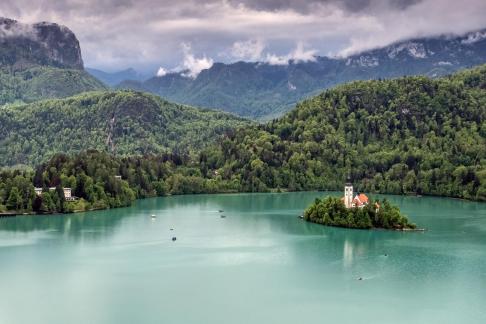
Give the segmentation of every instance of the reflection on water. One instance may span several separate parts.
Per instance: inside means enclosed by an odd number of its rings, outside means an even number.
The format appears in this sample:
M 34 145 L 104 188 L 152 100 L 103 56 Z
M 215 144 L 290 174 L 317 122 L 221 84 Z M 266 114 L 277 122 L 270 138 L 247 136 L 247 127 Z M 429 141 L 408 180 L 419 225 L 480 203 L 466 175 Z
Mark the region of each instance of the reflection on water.
M 115 231 L 118 224 L 125 218 L 136 215 L 132 211 L 134 207 L 126 208 L 105 211 L 95 211 L 86 213 L 66 214 L 44 215 L 39 215 L 19 216 L 11 218 L 0 218 L 0 231 L 23 233 L 44 231 L 45 232 L 56 232 L 64 237 L 76 240 L 83 239 L 98 239 L 111 234 Z
M 303 193 L 178 196 L 143 200 L 128 208 L 67 215 L 34 216 L 0 219 L 0 286 L 5 293 L 0 294 L 0 323 L 161 323 L 270 323 L 321 322 L 323 318 L 332 323 L 486 323 L 486 249 L 486 204 L 448 199 L 386 196 L 420 226 L 429 229 L 424 234 L 374 230 L 355 230 L 327 227 L 302 221 L 297 217 L 316 197 L 334 193 Z
M 353 246 L 349 241 L 345 241 L 344 244 L 343 255 L 344 265 L 347 269 L 348 268 L 352 265 L 353 259 Z

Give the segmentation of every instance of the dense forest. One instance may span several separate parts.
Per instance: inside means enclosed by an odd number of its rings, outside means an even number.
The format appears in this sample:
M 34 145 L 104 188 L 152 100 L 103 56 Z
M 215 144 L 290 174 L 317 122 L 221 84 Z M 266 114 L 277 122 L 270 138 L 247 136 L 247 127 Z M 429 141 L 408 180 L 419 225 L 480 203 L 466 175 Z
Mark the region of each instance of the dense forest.
M 230 192 L 236 192 L 241 189 L 238 183 L 209 177 L 203 178 L 198 166 L 190 161 L 190 155 L 176 153 L 127 157 L 116 157 L 107 153 L 92 150 L 72 156 L 61 154 L 55 156 L 48 162 L 40 165 L 34 170 L 5 169 L 0 172 L 0 213 L 8 211 L 49 213 L 56 212 L 68 212 L 129 206 L 134 199 L 172 194 L 188 194 Z M 71 188 L 73 196 L 78 198 L 74 201 L 65 201 L 63 188 Z M 37 197 L 34 187 L 43 188 L 43 194 Z
M 131 91 L 91 92 L 64 99 L 54 99 L 37 102 L 26 105 L 8 106 L 0 107 L 0 165 L 14 165 L 21 164 L 36 165 L 44 162 L 57 153 L 75 153 L 89 149 L 112 152 L 121 155 L 141 155 L 147 153 L 162 153 L 170 151 L 178 151 L 193 152 L 215 142 L 218 136 L 231 132 L 236 128 L 252 124 L 250 122 L 226 113 L 199 109 L 167 102 L 157 96 Z
M 53 67 L 41 66 L 38 66 L 18 71 L 14 71 L 9 67 L 4 67 L 0 68 L 0 105 L 7 103 L 27 103 L 42 99 L 57 98 L 61 98 L 71 96 L 85 91 L 106 90 L 106 87 L 98 80 L 83 70 L 71 69 L 65 69 Z
M 411 77 L 382 81 L 360 81 L 341 86 L 301 103 L 283 118 L 261 125 L 254 125 L 223 113 L 204 111 L 168 103 L 153 96 L 134 92 L 90 93 L 63 100 L 46 101 L 25 106 L 0 110 L 1 129 L 0 134 L 2 163 L 36 160 L 35 156 L 48 157 L 46 150 L 67 152 L 66 145 L 74 151 L 94 147 L 111 153 L 90 151 L 73 155 L 56 154 L 49 162 L 40 164 L 34 172 L 8 168 L 0 173 L 0 208 L 4 210 L 65 211 L 124 206 L 136 198 L 172 194 L 283 190 L 341 190 L 345 177 L 350 176 L 359 191 L 372 193 L 413 194 L 436 195 L 486 201 L 486 65 L 451 76 L 434 80 L 423 77 Z M 64 203 L 61 187 L 71 187 L 78 201 Z M 33 187 L 58 188 L 36 198 Z
M 361 208 L 346 208 L 343 202 L 339 198 L 333 197 L 328 197 L 324 199 L 318 199 L 305 210 L 303 218 L 307 221 L 317 223 L 329 226 L 363 229 L 379 228 L 400 230 L 415 229 L 416 225 L 408 221 L 407 217 L 400 213 L 399 208 L 390 204 L 386 199 L 381 202 L 377 200 Z
M 400 194 L 411 193 L 457 197 L 469 199 L 486 200 L 486 65 L 448 77 L 433 79 L 422 77 L 407 77 L 393 80 L 359 81 L 340 86 L 301 103 L 292 111 L 282 118 L 254 128 L 247 128 L 228 136 L 217 146 L 210 147 L 200 154 L 200 166 L 204 176 L 216 169 L 222 179 L 238 181 L 244 191 L 263 191 L 273 188 L 284 188 L 289 190 L 340 189 L 345 178 L 349 173 L 360 191 Z

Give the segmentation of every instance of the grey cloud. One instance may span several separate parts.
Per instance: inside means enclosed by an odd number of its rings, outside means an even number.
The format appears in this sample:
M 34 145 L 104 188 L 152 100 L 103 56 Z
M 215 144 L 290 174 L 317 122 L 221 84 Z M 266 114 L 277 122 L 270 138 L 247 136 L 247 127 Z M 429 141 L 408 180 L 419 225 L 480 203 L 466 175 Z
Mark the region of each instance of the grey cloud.
M 20 23 L 10 19 L 4 19 L 0 18 L 0 39 L 10 38 L 15 37 L 23 37 L 33 39 L 37 38 L 37 35 L 33 25 Z
M 460 1 L 440 0 L 278 0 L 149 0 L 1 0 L 0 5 L 0 16 L 10 17 L 26 23 L 41 21 L 51 21 L 68 26 L 76 35 L 80 41 L 84 60 L 87 66 L 113 70 L 130 66 L 155 72 L 160 65 L 169 70 L 184 63 L 184 54 L 181 44 L 190 44 L 194 57 L 230 61 L 238 59 L 232 52 L 234 44 L 260 40 L 265 44 L 262 56 L 269 54 L 284 57 L 294 51 L 298 43 L 304 43 L 307 50 L 316 50 L 319 55 L 351 53 L 411 37 L 463 32 L 486 27 L 486 0 L 464 0 Z
M 247 0 L 243 1 L 239 0 L 230 0 L 232 3 L 245 5 L 260 10 L 284 10 L 288 9 L 300 12 L 308 12 L 314 10 L 317 6 L 324 5 L 334 5 L 353 13 L 371 9 L 375 9 L 380 6 L 393 9 L 402 10 L 423 0 Z

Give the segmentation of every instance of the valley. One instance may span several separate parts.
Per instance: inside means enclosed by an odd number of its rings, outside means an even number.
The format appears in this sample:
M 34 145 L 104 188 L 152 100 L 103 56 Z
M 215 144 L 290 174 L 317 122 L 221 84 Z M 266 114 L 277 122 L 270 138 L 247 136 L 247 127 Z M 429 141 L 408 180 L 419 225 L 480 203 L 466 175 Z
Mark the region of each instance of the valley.
M 0 319 L 0 323 L 82 324 L 319 323 L 482 324 L 486 322 L 486 61 L 486 6 L 477 0 L 363 1 L 254 1 L 250 0 L 120 1 L 50 1 L 4 0 L 0 8 L 0 26 Z
M 85 71 L 79 45 L 75 35 L 66 27 L 51 23 L 27 25 L 10 19 L 2 19 L 4 48 L 0 52 L 1 69 L 0 150 L 0 210 L 4 212 L 67 212 L 126 206 L 138 198 L 197 193 L 340 190 L 344 178 L 351 177 L 361 192 L 444 196 L 482 201 L 486 200 L 486 123 L 486 65 L 446 75 L 452 71 L 485 61 L 484 30 L 463 35 L 410 40 L 350 56 L 346 60 L 317 57 L 309 62 L 290 61 L 284 66 L 246 62 L 239 62 L 229 65 L 218 63 L 191 79 L 182 73 L 171 73 L 139 83 L 130 80 L 132 90 L 111 90 Z M 137 77 L 137 72 L 129 69 L 113 75 L 90 69 L 113 85 L 116 79 L 128 75 Z M 183 102 L 197 103 L 209 107 L 223 107 L 233 114 L 168 102 L 155 94 Z M 65 202 L 62 188 L 71 188 L 76 202 Z M 291 97 L 277 95 L 284 79 L 286 90 L 299 95 Z M 272 116 L 281 116 L 258 124 L 235 115 L 260 119 Z M 287 112 L 289 105 L 302 97 L 309 97 Z M 404 74 L 421 74 L 428 75 L 385 79 Z M 209 91 L 212 103 L 203 100 L 205 90 Z M 50 187 L 42 196 L 34 193 Z M 244 105 L 247 112 L 243 113 L 236 105 Z M 218 101 L 222 94 L 228 103 Z M 303 88 L 300 80 L 308 80 Z M 202 81 L 206 86 L 195 86 Z

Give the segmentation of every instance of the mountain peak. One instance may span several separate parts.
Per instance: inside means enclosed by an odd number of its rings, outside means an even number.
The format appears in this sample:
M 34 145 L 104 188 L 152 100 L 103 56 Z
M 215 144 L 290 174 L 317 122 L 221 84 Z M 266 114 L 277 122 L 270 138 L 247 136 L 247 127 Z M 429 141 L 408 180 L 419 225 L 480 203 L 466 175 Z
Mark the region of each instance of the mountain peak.
M 33 24 L 25 24 L 9 18 L 0 17 L 0 66 L 8 66 L 16 70 L 22 70 L 34 66 L 51 66 L 63 68 L 83 69 L 83 64 L 79 42 L 74 34 L 69 28 L 55 23 L 45 22 L 41 22 Z

